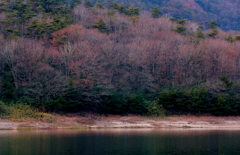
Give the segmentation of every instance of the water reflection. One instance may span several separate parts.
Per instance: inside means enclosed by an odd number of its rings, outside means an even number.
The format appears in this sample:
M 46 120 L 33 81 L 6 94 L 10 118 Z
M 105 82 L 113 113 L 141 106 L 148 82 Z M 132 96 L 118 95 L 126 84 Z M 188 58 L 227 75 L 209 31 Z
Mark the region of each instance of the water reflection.
M 216 130 L 188 129 L 92 129 L 90 130 L 50 130 L 16 131 L 0 131 L 0 155 L 76 155 L 136 155 L 148 155 L 171 154 L 189 154 L 193 155 L 212 154 L 236 154 L 240 153 L 240 130 L 232 130 L 226 129 Z

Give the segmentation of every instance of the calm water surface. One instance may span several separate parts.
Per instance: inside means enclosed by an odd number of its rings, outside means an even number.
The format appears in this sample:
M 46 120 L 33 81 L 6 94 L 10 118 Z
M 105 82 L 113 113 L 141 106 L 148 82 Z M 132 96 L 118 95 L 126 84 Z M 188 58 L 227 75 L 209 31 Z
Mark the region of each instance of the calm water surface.
M 208 130 L 186 129 L 96 129 L 92 130 L 85 130 L 81 131 L 73 130 L 45 130 L 23 131 L 0 131 L 0 155 L 166 155 L 176 154 L 183 155 L 231 155 L 240 154 L 240 130 Z

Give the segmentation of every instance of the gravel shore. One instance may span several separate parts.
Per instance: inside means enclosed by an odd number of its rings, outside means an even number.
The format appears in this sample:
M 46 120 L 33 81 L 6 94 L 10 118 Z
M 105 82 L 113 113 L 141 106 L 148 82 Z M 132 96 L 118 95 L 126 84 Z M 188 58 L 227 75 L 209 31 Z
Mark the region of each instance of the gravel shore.
M 74 129 L 97 128 L 214 128 L 212 129 L 229 128 L 240 129 L 240 116 L 228 117 L 203 116 L 186 116 L 186 115 L 166 117 L 147 117 L 131 115 L 126 116 L 112 115 L 107 116 L 103 115 L 93 114 L 87 114 L 82 116 L 75 114 L 69 114 L 65 115 L 56 115 L 56 121 L 52 122 L 29 121 L 21 122 L 13 122 L 6 119 L 0 119 L 0 130 L 7 130 L 30 129 Z

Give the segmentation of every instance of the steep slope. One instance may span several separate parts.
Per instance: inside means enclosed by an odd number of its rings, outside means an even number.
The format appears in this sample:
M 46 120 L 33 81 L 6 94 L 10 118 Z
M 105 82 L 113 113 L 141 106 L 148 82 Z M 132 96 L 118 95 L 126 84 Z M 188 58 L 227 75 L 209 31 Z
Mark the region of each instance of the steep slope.
M 130 0 L 132 1 L 126 0 L 114 0 L 119 3 L 123 3 L 128 6 L 135 6 L 139 7 L 143 10 L 151 10 L 149 9 L 155 6 L 159 6 L 161 8 L 162 14 L 167 14 L 168 16 L 172 16 L 176 18 L 186 18 L 200 23 L 207 28 L 207 24 L 210 20 L 214 20 L 218 21 L 219 25 L 220 28 L 224 30 L 239 30 L 240 20 L 240 15 L 239 17 L 240 9 L 240 1 L 236 0 Z M 96 2 L 104 4 L 106 6 L 112 0 L 99 0 L 101 1 L 92 0 L 93 3 L 97 3 Z

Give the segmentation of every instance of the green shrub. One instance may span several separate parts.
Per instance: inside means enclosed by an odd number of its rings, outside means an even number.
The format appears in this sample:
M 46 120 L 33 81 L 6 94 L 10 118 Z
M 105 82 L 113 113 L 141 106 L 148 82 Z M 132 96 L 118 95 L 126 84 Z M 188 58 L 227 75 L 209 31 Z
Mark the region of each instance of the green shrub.
M 210 33 L 206 34 L 210 37 L 215 38 L 216 34 L 217 36 L 219 32 L 217 28 L 213 28 L 215 29 L 212 29 Z
M 104 9 L 104 8 L 100 3 L 96 3 L 95 6 L 98 8 Z
M 187 19 L 181 19 L 171 18 L 169 19 L 173 22 L 175 22 L 179 24 L 184 25 L 187 21 Z
M 121 96 L 116 95 L 118 94 L 114 94 L 110 96 L 105 99 L 101 107 L 100 108 L 100 112 L 106 114 L 120 114 L 122 115 L 127 113 L 126 102 L 125 98 Z
M 84 3 L 85 7 L 89 8 L 95 6 L 89 1 L 87 1 Z
M 142 94 L 135 94 L 137 95 L 133 95 L 129 98 L 128 102 L 129 112 L 135 114 L 146 114 L 147 110 L 147 105 L 148 107 L 147 103 Z
M 98 29 L 99 32 L 103 33 L 107 33 L 108 34 L 109 33 L 109 29 L 106 24 L 103 20 L 103 18 L 99 18 L 98 22 L 97 23 L 93 25 L 93 27 Z
M 53 109 L 59 111 L 63 111 L 72 112 L 80 110 L 82 106 L 82 95 L 77 91 L 74 88 L 72 79 L 70 77 L 69 82 L 68 89 L 66 91 L 64 95 L 59 97 L 49 104 L 48 108 Z
M 36 120 L 37 120 L 50 123 L 54 122 L 56 119 L 53 115 L 46 113 L 41 112 L 37 112 L 33 114 L 32 117 Z
M 37 112 L 39 111 L 35 108 L 31 107 L 31 106 L 26 104 L 20 103 L 15 104 L 7 105 L 4 103 L 0 101 L 0 111 L 2 107 L 2 109 L 5 109 L 1 111 L 0 112 L 2 116 L 10 120 L 15 121 L 24 121 L 35 120 L 47 122 L 53 122 L 55 119 L 55 117 L 50 114 L 41 112 Z
M 173 89 L 163 90 L 160 92 L 159 99 L 159 104 L 162 104 L 164 109 L 177 113 L 191 113 L 196 114 L 196 112 L 207 112 L 209 109 L 209 103 L 207 91 L 205 88 L 199 87 L 200 88 L 187 89 Z
M 158 117 L 161 116 L 165 116 L 165 111 L 162 105 L 158 104 L 160 102 L 157 100 L 156 100 L 149 102 L 149 103 L 147 107 L 147 115 L 150 116 Z
M 235 36 L 235 40 L 238 41 L 240 40 L 240 35 L 236 35 L 238 36 Z
M 6 116 L 8 116 L 10 120 L 17 121 L 24 121 L 29 119 L 36 111 L 37 110 L 33 108 L 29 105 L 23 104 L 13 104 L 9 106 L 6 109 Z
M 238 97 L 231 97 L 226 94 L 219 94 L 218 96 L 213 98 L 212 105 L 212 114 L 215 115 L 220 116 L 235 115 L 239 115 L 240 113 L 240 98 Z
M 234 38 L 231 36 L 231 33 L 229 36 L 225 38 L 225 40 L 231 43 L 235 42 Z
M 109 16 L 113 16 L 115 13 L 115 11 L 114 10 L 110 10 L 105 13 Z
M 187 28 L 185 26 L 181 25 L 177 25 L 176 28 L 175 30 L 174 28 L 174 31 L 180 34 L 184 34 L 184 32 L 185 32 Z
M 0 114 L 1 116 L 5 115 L 6 111 L 6 106 L 4 102 L 0 101 Z

